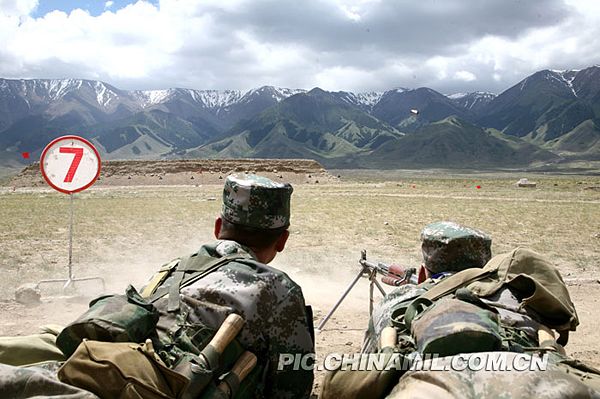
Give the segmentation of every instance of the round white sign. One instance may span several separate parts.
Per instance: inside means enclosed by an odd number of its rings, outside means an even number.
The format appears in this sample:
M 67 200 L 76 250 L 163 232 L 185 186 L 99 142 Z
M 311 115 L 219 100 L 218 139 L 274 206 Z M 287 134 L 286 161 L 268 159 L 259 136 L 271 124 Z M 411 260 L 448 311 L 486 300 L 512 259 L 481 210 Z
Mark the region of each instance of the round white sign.
M 78 136 L 64 136 L 56 139 L 49 143 L 43 151 L 40 160 L 41 171 L 44 178 L 49 185 L 58 191 L 69 194 L 84 190 L 92 185 L 96 180 L 100 174 L 101 162 L 97 149 L 88 141 Z

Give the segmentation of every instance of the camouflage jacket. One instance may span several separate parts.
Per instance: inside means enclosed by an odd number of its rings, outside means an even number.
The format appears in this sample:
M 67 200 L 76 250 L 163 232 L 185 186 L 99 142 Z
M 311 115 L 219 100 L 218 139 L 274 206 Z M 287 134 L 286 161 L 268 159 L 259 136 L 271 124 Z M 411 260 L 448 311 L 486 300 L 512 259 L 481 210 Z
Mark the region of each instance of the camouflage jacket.
M 181 289 L 181 308 L 178 314 L 184 313 L 186 324 L 201 323 L 212 329 L 217 329 L 229 313 L 236 313 L 244 318 L 245 324 L 237 339 L 244 347 L 257 355 L 259 366 L 264 366 L 264 374 L 255 393 L 256 397 L 279 398 L 306 398 L 310 396 L 314 372 L 305 370 L 278 370 L 279 355 L 283 353 L 300 354 L 314 354 L 314 344 L 312 336 L 312 320 L 308 320 L 302 289 L 283 272 L 257 261 L 251 250 L 233 241 L 221 240 L 209 245 L 202 246 L 198 253 L 216 258 L 234 254 L 240 254 L 252 260 L 252 262 L 230 261 L 192 284 Z M 163 298 L 154 303 L 161 315 L 158 327 L 159 335 L 165 332 L 181 319 L 167 312 L 167 298 Z M 170 285 L 170 278 L 164 284 Z

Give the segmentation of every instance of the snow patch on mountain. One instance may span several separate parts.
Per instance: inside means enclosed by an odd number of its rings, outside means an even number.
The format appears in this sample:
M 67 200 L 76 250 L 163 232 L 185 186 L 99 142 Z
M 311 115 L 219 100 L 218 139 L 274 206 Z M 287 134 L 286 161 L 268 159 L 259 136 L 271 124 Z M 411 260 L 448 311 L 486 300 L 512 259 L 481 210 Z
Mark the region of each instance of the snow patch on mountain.
M 370 107 L 371 107 L 378 103 L 382 96 L 383 96 L 383 92 L 363 92 L 361 93 L 357 93 L 356 96 L 360 104 L 366 105 Z
M 133 91 L 132 95 L 139 101 L 142 108 L 146 108 L 150 106 L 162 103 L 169 99 L 174 93 L 174 89 L 163 89 L 159 90 L 155 90 Z
M 575 89 L 574 88 L 572 83 L 576 76 L 579 71 L 580 70 L 564 70 L 560 71 L 552 70 L 569 88 L 575 97 L 579 97 Z
M 96 98 L 99 105 L 104 106 L 102 107 L 107 108 L 113 100 L 115 100 L 119 98 L 118 94 L 116 93 L 101 82 L 95 81 L 97 82 L 93 82 L 93 86 L 95 90 L 96 94 Z
M 545 80 L 549 81 L 562 86 L 566 86 L 576 98 L 578 96 L 577 92 L 574 87 L 572 83 L 580 70 L 551 70 L 545 70 L 540 72 Z M 523 89 L 526 83 L 529 78 L 526 78 L 521 85 L 521 90 Z
M 44 80 L 40 82 L 48 94 L 49 98 L 53 100 L 61 99 L 65 95 L 71 91 L 80 89 L 83 82 L 81 80 L 71 79 L 54 79 L 52 80 Z
M 493 100 L 496 96 L 495 94 L 487 92 L 477 91 L 479 92 L 463 93 L 456 93 L 445 96 L 454 101 L 464 107 L 468 109 L 472 109 L 481 105 L 486 104 Z
M 250 101 L 253 97 L 258 96 L 269 96 L 278 102 L 279 102 L 293 95 L 306 92 L 306 90 L 298 89 L 293 89 L 281 88 L 270 86 L 262 86 L 262 87 L 250 90 L 245 93 L 239 100 L 239 102 L 246 102 Z
M 530 77 L 528 77 L 523 80 L 522 81 L 519 87 L 520 91 L 524 91 L 523 90 L 528 82 L 529 78 Z
M 579 71 L 577 70 L 555 70 L 545 69 L 547 70 L 540 71 L 524 79 L 520 83 L 519 88 L 521 91 L 525 89 L 531 78 L 537 79 L 542 78 L 550 82 L 554 82 L 559 85 L 563 85 L 570 89 L 570 90 L 576 98 L 577 94 L 572 85 L 573 80 Z
M 581 70 L 579 69 L 573 69 L 563 70 L 549 69 L 549 71 L 559 74 L 566 74 L 573 73 L 575 74 Z
M 164 103 L 178 96 L 188 97 L 194 102 L 205 108 L 218 110 L 240 102 L 247 102 L 252 100 L 256 96 L 261 96 L 265 95 L 270 96 L 278 102 L 292 95 L 306 91 L 299 89 L 294 89 L 278 88 L 269 86 L 265 86 L 260 88 L 254 89 L 244 92 L 237 90 L 205 90 L 183 89 L 150 90 L 132 92 L 143 108 Z
M 236 102 L 240 99 L 242 95 L 241 91 L 233 90 L 226 90 L 222 91 L 214 90 L 188 90 L 191 97 L 197 102 L 203 105 L 208 108 L 216 108 L 225 107 L 230 105 Z
M 48 103 L 63 100 L 68 94 L 73 93 L 85 92 L 92 95 L 90 100 L 95 98 L 98 105 L 104 108 L 108 108 L 112 103 L 119 99 L 119 94 L 114 88 L 102 82 L 78 79 L 24 79 L 16 80 L 0 79 L 0 90 L 7 91 L 20 95 L 29 105 L 31 101 Z
M 452 94 L 446 96 L 447 98 L 455 100 L 463 98 L 469 95 L 469 93 L 465 93 L 461 92 L 460 93 L 456 93 Z
M 359 93 L 345 92 L 343 91 L 338 93 L 339 98 L 345 102 L 351 105 L 359 106 L 363 106 L 368 108 L 372 108 L 381 98 L 383 96 L 383 92 L 363 92 Z

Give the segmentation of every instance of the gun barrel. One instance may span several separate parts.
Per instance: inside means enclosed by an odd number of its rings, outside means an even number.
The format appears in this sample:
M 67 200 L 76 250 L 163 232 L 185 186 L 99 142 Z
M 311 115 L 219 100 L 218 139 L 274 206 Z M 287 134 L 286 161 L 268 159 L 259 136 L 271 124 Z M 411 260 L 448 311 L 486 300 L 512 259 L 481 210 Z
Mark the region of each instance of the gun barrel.
M 361 259 L 360 262 L 361 265 L 367 267 L 372 270 L 376 270 L 380 272 L 389 273 L 389 267 L 387 264 L 379 262 L 377 263 L 372 262 L 368 261 L 365 259 Z
M 399 265 L 390 264 L 392 265 L 381 262 L 371 262 L 366 259 L 366 251 L 361 251 L 361 257 L 359 262 L 363 267 L 376 272 L 383 276 L 382 281 L 388 285 L 397 286 L 409 283 L 414 284 L 418 284 L 418 279 L 415 268 L 405 268 Z
M 385 263 L 380 262 L 376 263 L 365 260 L 361 260 L 360 262 L 363 266 L 367 267 L 371 270 L 375 270 L 381 274 L 388 275 L 393 278 L 403 279 L 406 273 L 411 268 L 405 268 L 399 265 L 394 265 L 396 264 L 389 265 Z

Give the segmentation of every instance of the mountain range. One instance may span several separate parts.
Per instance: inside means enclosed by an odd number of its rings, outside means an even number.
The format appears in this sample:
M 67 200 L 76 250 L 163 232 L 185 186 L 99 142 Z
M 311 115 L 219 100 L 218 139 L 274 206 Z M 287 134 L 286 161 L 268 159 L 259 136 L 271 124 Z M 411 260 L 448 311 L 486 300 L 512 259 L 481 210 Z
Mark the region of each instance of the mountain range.
M 571 162 L 594 164 L 600 160 L 600 65 L 577 71 L 540 70 L 498 95 L 482 92 L 445 95 L 429 88 L 397 88 L 382 92 L 355 93 L 347 92 L 330 92 L 315 88 L 309 91 L 266 86 L 247 91 L 227 91 L 180 89 L 124 91 L 103 82 L 77 79 L 50 80 L 46 79 L 16 80 L 0 79 L 0 167 L 16 168 L 26 162 L 20 154 L 27 151 L 35 159 L 50 140 L 66 134 L 76 134 L 92 140 L 104 159 L 212 158 L 309 158 L 318 160 L 328 167 L 405 168 L 551 168 Z

